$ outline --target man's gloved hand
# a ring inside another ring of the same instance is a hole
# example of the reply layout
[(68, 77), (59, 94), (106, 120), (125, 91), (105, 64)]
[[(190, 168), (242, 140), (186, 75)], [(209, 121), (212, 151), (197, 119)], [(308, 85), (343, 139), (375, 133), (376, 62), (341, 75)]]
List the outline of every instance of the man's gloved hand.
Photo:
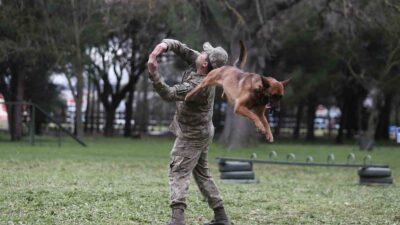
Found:
[(150, 75), (152, 75), (156, 72), (157, 68), (157, 58), (160, 54), (164, 52), (168, 49), (168, 45), (165, 43), (161, 43), (157, 45), (149, 56), (148, 65), (148, 70)]

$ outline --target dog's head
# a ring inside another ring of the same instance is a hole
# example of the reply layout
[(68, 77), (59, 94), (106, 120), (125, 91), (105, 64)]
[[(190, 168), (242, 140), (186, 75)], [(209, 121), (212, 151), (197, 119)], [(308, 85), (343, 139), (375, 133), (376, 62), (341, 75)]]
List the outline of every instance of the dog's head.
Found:
[(282, 81), (278, 81), (275, 79), (271, 77), (262, 77), (263, 89), (266, 96), (268, 97), (269, 101), (269, 107), (279, 109), (279, 102), (284, 95), (284, 87), (289, 83), (290, 79)]

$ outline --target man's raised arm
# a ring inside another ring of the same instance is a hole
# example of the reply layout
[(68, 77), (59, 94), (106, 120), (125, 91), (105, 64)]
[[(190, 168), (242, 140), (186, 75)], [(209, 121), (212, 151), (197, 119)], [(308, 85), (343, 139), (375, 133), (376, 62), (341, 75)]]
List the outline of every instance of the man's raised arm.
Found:
[[(149, 77), (155, 90), (160, 96), (160, 97), (166, 101), (183, 101), (187, 93), (195, 87), (199, 83), (195, 81), (187, 81), (181, 84), (174, 85), (173, 87), (168, 86), (160, 76), (157, 71), (158, 64), (157, 63), (157, 56), (169, 49), (174, 49), (178, 52), (180, 52), (188, 57), (194, 57), (195, 52), (188, 48), (184, 48), (186, 46), (177, 41), (173, 40), (174, 41), (168, 42), (171, 44), (171, 48), (167, 43), (163, 42), (157, 45), (149, 56), (148, 65)], [(170, 38), (166, 40), (171, 40)]]
[(195, 61), (197, 57), (198, 57), (200, 53), (186, 46), (188, 45), (184, 44), (177, 40), (171, 39), (164, 39), (163, 38), (162, 43), (168, 44), (166, 45), (168, 46), (167, 51), (171, 50), (172, 51), (179, 56), (187, 63), (192, 66), (195, 67)]
[(163, 100), (170, 102), (173, 101), (184, 101), (186, 94), (191, 91), (194, 87), (198, 85), (199, 82), (196, 80), (191, 80), (184, 82), (180, 84), (177, 84), (171, 87), (166, 84), (163, 79), (159, 76), (158, 72), (152, 73), (154, 74), (149, 73), (149, 77), (155, 90)]

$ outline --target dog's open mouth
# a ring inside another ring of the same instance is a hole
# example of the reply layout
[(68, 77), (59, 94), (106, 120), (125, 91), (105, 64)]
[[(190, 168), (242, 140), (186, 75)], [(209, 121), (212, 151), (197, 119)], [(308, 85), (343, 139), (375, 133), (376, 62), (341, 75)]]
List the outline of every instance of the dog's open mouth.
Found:
[(269, 101), (265, 106), (265, 108), (269, 110), (280, 111), (280, 106), (279, 101), (277, 102)]
[(276, 94), (272, 95), (270, 95), (268, 99), (268, 103), (266, 105), (266, 109), (274, 109), (272, 110), (279, 111), (280, 109), (280, 101), (282, 97), (282, 95)]

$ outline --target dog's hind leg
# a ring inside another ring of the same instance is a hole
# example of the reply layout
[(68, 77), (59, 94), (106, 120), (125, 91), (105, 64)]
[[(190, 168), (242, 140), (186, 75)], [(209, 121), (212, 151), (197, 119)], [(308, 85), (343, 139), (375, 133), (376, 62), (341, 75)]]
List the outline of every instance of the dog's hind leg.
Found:
[(273, 142), (274, 140), (274, 138), (269, 124), (267, 119), (265, 115), (266, 108), (263, 106), (258, 106), (253, 109), (255, 113), (260, 119), (262, 123), (263, 124), (266, 131), (265, 135), (266, 139), (270, 142)]

